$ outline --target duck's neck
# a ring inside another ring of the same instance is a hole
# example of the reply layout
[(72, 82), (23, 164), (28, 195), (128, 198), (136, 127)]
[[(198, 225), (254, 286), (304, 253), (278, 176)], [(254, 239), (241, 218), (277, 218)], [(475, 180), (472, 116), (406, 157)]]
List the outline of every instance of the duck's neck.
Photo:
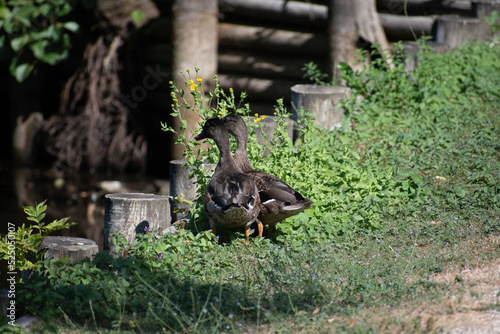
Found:
[(230, 172), (234, 173), (235, 172), (243, 173), (241, 169), (236, 163), (231, 153), (229, 138), (228, 133), (220, 133), (217, 137), (213, 138), (219, 150), (220, 154), (220, 158), (215, 170), (214, 175), (216, 175)]
[(253, 167), (250, 162), (249, 159), (247, 149), (247, 142), (248, 138), (246, 134), (241, 133), (236, 136), (235, 136), (237, 144), (237, 147), (235, 151), (234, 158), (238, 165), (242, 170), (243, 172), (247, 172), (254, 171)]

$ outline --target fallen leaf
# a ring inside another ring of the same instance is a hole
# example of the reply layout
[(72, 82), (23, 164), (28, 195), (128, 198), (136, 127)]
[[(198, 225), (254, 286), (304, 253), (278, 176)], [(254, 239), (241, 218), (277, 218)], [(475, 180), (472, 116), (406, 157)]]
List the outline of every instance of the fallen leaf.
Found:
[(319, 313), (320, 309), (319, 307), (316, 307), (313, 312), (312, 314), (314, 315), (315, 314)]
[(443, 222), (439, 221), (430, 221), (430, 223), (434, 225), (440, 224)]
[(356, 325), (359, 320), (360, 319), (357, 319), (355, 320), (349, 324), (348, 328), (351, 328)]
[(435, 176), (435, 179), (442, 180), (448, 180), (444, 177), (440, 176)]
[(334, 320), (334, 318), (331, 318), (327, 320), (329, 322), (327, 323), (332, 323)]

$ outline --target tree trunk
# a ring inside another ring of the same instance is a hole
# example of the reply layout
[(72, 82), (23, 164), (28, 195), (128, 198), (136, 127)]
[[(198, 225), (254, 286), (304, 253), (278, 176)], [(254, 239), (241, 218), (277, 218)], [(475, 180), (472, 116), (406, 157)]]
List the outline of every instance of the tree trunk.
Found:
[(378, 43), (383, 50), (389, 47), (385, 34), (376, 11), (375, 0), (330, 0), (329, 13), (330, 54), (333, 77), (340, 80), (340, 72), (335, 65), (341, 62), (345, 62), (352, 66), (356, 59), (355, 54), (357, 47), (357, 43), (361, 39), (372, 44)]
[[(129, 25), (141, 26), (160, 14), (151, 0), (122, 0), (113, 2), (102, 0), (97, 0), (96, 7), (97, 25), (100, 29), (100, 34), (94, 42), (87, 45), (83, 57), (81, 66), (67, 81), (61, 95), (60, 109), (59, 113), (50, 117), (44, 125), (45, 143), (47, 152), (55, 157), (61, 172), (77, 172), (82, 168), (105, 171), (143, 170), (145, 166), (146, 149), (147, 144), (143, 136), (135, 129), (129, 129), (129, 109), (122, 103), (119, 73), (122, 67), (118, 57), (120, 47), (130, 33)], [(140, 10), (144, 19), (138, 23), (131, 18), (133, 10)]]
[[(193, 104), (193, 98), (190, 93), (190, 89), (185, 86), (185, 78), (181, 72), (192, 77), (194, 80), (198, 76), (204, 80), (203, 85), (204, 89), (210, 89), (211, 80), (217, 71), (217, 43), (218, 5), (217, 0), (207, 0), (203, 1), (193, 0), (175, 0), (172, 9), (173, 16), (172, 29), (173, 39), (172, 76), (177, 87), (185, 90), (184, 98), (191, 104)], [(192, 129), (193, 130), (201, 119), (196, 113), (189, 109), (181, 107), (182, 118), (187, 121), (186, 135), (190, 138)], [(183, 148), (173, 143), (171, 143), (172, 159), (178, 160), (183, 158)], [(173, 126), (176, 131), (180, 132), (180, 123), (178, 118), (173, 118)], [(200, 69), (199, 73), (195, 74), (196, 66)]]

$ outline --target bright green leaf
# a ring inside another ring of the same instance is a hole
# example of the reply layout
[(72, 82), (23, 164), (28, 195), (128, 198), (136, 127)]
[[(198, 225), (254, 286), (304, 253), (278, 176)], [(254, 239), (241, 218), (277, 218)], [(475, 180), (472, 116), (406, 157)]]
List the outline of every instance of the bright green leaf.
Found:
[(23, 48), (28, 42), (29, 40), (29, 36), (27, 35), (22, 35), (22, 36), (15, 38), (12, 39), (10, 44), (13, 50), (17, 52)]
[(18, 66), (16, 66), (13, 72), (11, 71), (12, 74), (16, 80), (17, 81), (21, 83), (22, 82), (29, 76), (33, 69), (33, 65), (31, 64), (25, 63)]
[(70, 21), (63, 24), (64, 28), (70, 31), (75, 33), (79, 31), (79, 27), (78, 23), (77, 23), (73, 21)]

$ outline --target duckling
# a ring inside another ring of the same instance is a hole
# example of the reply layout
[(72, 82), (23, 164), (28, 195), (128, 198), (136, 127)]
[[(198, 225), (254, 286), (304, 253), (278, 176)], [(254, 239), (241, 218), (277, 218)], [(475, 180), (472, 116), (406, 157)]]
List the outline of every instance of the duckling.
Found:
[(287, 218), (297, 214), (311, 207), (313, 202), (302, 195), (276, 176), (263, 172), (255, 170), (250, 163), (246, 147), (248, 138), (248, 133), (246, 125), (242, 117), (238, 115), (230, 114), (223, 119), (226, 129), (236, 138), (237, 146), (234, 156), (234, 160), (244, 173), (253, 179), (258, 189), (261, 203), (258, 219), (263, 225), (269, 225), (268, 233), (273, 231), (277, 223)]
[(229, 228), (244, 226), (245, 234), (245, 243), (248, 243), (248, 239), (250, 232), (250, 226), (253, 222), (257, 221), (259, 236), (262, 236), (263, 226), (261, 222), (257, 220), (260, 204), (260, 200), (255, 183), (251, 177), (243, 173), (240, 167), (239, 168), (231, 154), (229, 135), (222, 120), (217, 118), (213, 118), (206, 121), (201, 132), (194, 139), (199, 140), (210, 138), (214, 140), (220, 152), (220, 157), (211, 180), (207, 186), (204, 198), (204, 207), (208, 217), (210, 226), (214, 235), (217, 235), (216, 230), (217, 223)]

